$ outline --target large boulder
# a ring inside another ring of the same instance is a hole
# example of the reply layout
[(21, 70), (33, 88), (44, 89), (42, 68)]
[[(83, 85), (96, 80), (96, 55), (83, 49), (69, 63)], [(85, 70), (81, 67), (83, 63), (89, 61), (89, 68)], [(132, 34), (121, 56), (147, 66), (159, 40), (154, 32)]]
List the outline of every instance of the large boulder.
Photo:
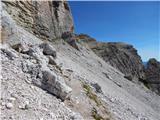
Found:
[(41, 45), (40, 43), (40, 48), (44, 49), (43, 50), (43, 54), (46, 55), (50, 55), (54, 57), (55, 59), (56, 55), (56, 50), (52, 47), (54, 46), (52, 46), (48, 43), (42, 43)]
[(55, 72), (51, 72), (50, 70), (44, 70), (43, 72), (42, 70), (43, 78), (42, 82), (41, 87), (46, 90), (50, 93), (55, 95), (61, 99), (61, 100), (65, 100), (65, 99), (72, 90), (69, 86), (67, 86), (63, 80), (57, 77), (54, 73)]

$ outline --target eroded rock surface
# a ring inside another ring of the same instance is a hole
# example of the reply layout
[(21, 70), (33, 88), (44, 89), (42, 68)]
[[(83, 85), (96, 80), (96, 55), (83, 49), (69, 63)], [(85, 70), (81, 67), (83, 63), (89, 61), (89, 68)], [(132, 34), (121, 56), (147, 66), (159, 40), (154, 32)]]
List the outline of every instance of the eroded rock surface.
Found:
[(153, 59), (150, 59), (147, 63), (145, 71), (146, 75), (146, 79), (145, 82), (148, 87), (160, 95), (160, 61), (159, 63), (156, 59), (152, 58)]
[(87, 35), (82, 35), (84, 34), (80, 35), (79, 34), (78, 38), (83, 40), (83, 41), (88, 43), (89, 47), (100, 57), (103, 58), (104, 61), (108, 63), (114, 67), (119, 70), (127, 76), (130, 76), (132, 80), (137, 79), (145, 79), (144, 69), (141, 58), (140, 57), (138, 54), (136, 49), (131, 45), (123, 43), (117, 42), (107, 42), (109, 43), (96, 42), (96, 40)]
[(66, 31), (72, 31), (74, 30), (73, 26), (73, 22), (69, 5), (68, 4), (66, 1), (3, 1), (3, 7), (13, 18), (16, 22), (28, 31), (45, 40), (53, 40), (57, 38), (61, 37), (61, 34)]

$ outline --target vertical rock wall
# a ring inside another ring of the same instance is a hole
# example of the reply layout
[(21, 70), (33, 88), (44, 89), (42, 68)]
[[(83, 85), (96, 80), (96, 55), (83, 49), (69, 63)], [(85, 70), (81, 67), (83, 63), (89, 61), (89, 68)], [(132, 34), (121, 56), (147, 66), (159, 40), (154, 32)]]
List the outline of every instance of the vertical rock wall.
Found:
[(19, 25), (26, 29), (28, 31), (45, 40), (53, 40), (60, 37), (63, 32), (70, 31), (72, 32), (74, 30), (73, 25), (72, 14), (71, 16), (70, 8), (67, 2), (65, 1), (3, 1), (3, 7), (12, 17), (17, 23)]

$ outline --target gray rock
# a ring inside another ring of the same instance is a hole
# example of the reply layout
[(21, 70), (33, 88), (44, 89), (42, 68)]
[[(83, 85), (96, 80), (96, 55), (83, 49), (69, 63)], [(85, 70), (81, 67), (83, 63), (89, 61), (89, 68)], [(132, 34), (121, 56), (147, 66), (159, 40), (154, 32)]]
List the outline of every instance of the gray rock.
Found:
[(74, 30), (73, 26), (73, 22), (72, 17), (68, 3), (65, 1), (28, 1), (30, 2), (22, 1), (3, 1), (3, 2), (6, 6), (5, 8), (9, 14), (13, 17), (16, 22), (30, 32), (34, 34), (38, 37), (44, 39), (54, 40), (55, 39), (61, 37), (61, 34), (66, 31), (72, 31)]
[(96, 92), (101, 93), (102, 93), (101, 87), (100, 87), (98, 83), (92, 83), (94, 84), (90, 84), (95, 88)]
[(13, 60), (14, 58), (18, 58), (18, 56), (15, 52), (14, 50), (7, 48), (1, 48), (1, 51), (5, 53), (8, 57), (9, 59)]
[(27, 54), (35, 58), (41, 66), (42, 67), (47, 67), (49, 61), (47, 57), (43, 55), (42, 51), (44, 50), (42, 50), (37, 46), (32, 46), (34, 47), (30, 48), (29, 49), (27, 52)]
[(21, 43), (15, 44), (13, 45), (12, 48), (19, 52), (25, 53), (26, 52), (29, 50), (29, 45), (25, 44), (27, 43), (19, 42)]
[(64, 83), (64, 81), (60, 80), (58, 80), (57, 76), (52, 72), (49, 70), (44, 70), (43, 72), (42, 70), (43, 78), (41, 87), (46, 90), (50, 93), (55, 95), (63, 100), (65, 100), (65, 99), (72, 90), (71, 88)]
[(50, 55), (54, 57), (55, 59), (56, 55), (56, 50), (52, 47), (54, 46), (52, 46), (47, 43), (42, 43), (41, 45), (40, 43), (40, 48), (44, 49), (43, 50), (43, 54), (46, 55)]
[(79, 47), (76, 39), (76, 35), (73, 33), (69, 31), (68, 32), (64, 32), (62, 35), (62, 39), (63, 39), (70, 45), (76, 49), (79, 50)]
[(11, 103), (7, 103), (6, 106), (7, 109), (12, 109), (13, 108), (13, 104)]
[(8, 100), (8, 101), (13, 102), (17, 99), (13, 97), (10, 97)]
[[(99, 57), (103, 58), (103, 60), (126, 75), (130, 74), (132, 78), (133, 79), (137, 80), (141, 79), (145, 79), (145, 76), (143, 64), (141, 59), (137, 52), (137, 50), (131, 45), (125, 43), (117, 42), (112, 42), (104, 43), (95, 41), (94, 39), (87, 36), (83, 39), (89, 46)], [(86, 42), (85, 40), (86, 38)]]
[(56, 65), (58, 64), (56, 63), (54, 58), (51, 56), (47, 57), (49, 58), (49, 64)]
[(29, 101), (25, 100), (27, 101), (25, 101), (22, 103), (20, 103), (22, 104), (17, 107), (23, 110), (25, 110), (29, 109)]
[[(33, 79), (35, 79), (40, 76), (39, 75), (41, 69), (39, 68), (41, 68), (40, 65), (34, 64), (31, 62), (29, 61), (31, 60), (25, 60), (27, 61), (22, 61), (21, 65), (22, 69), (23, 72), (26, 73), (30, 74), (32, 78)], [(31, 83), (31, 81), (29, 80), (25, 81), (28, 83)]]
[(82, 116), (80, 116), (82, 115), (78, 113), (74, 113), (73, 116), (70, 117), (71, 120), (84, 120)]
[[(70, 119), (73, 111), (67, 110), (67, 106), (62, 104), (61, 100), (57, 99), (53, 96), (51, 94), (53, 94), (62, 99), (68, 96), (70, 90), (63, 80), (66, 79), (61, 72), (56, 71), (54, 75), (54, 68), (48, 68), (48, 56), (43, 54), (43, 49), (39, 49), (39, 45), (42, 41), (54, 39), (60, 40), (58, 37), (66, 31), (70, 31), (70, 24), (67, 23), (70, 21), (66, 12), (70, 10), (65, 2), (57, 1), (44, 2), (34, 1), (22, 1), (10, 2), (4, 1), (8, 12), (14, 19), (12, 22), (7, 19), (1, 20), (9, 26), (8, 36), (6, 40), (11, 39), (14, 44), (16, 40), (33, 42), (38, 45), (31, 47), (28, 56), (30, 57), (22, 57), (22, 53), (18, 53), (19, 57), (17, 59), (9, 60), (7, 56), (0, 51), (2, 58), (2, 93), (3, 101), (12, 93), (17, 95), (14, 105), (15, 109), (9, 110), (2, 109), (2, 119), (10, 119), (9, 116), (14, 116), (14, 119), (23, 119), (30, 120), (45, 119)], [(83, 92), (81, 88), (81, 81), (90, 80), (87, 82), (97, 82), (102, 88), (105, 95), (96, 96), (105, 101), (107, 103), (106, 107), (111, 110), (116, 119), (129, 120), (127, 119), (136, 120), (140, 114), (147, 116), (150, 120), (158, 120), (159, 118), (160, 104), (158, 95), (154, 94), (148, 90), (144, 89), (140, 86), (124, 79), (124, 74), (117, 74), (117, 70), (106, 63), (98, 57), (89, 49), (81, 49), (81, 51), (76, 51), (71, 47), (67, 45), (62, 45), (58, 44), (57, 48), (59, 49), (58, 54), (61, 55), (57, 57), (56, 61), (58, 65), (61, 63), (63, 64), (63, 69), (73, 69), (72, 75), (67, 82), (75, 90), (71, 95), (76, 98), (73, 104), (74, 110), (83, 114), (87, 113), (85, 119), (89, 119), (90, 111), (93, 106), (92, 102), (88, 101), (88, 97)], [(28, 107), (22, 103), (21, 109), (32, 108), (26, 111), (16, 109), (21, 101), (29, 100), (30, 102)], [(30, 61), (28, 68), (26, 68), (27, 73), (21, 71), (21, 63), (28, 60)], [(81, 44), (76, 44), (76, 40), (73, 36), (73, 40), (69, 39), (69, 44), (75, 47)], [(33, 80), (35, 84), (38, 82), (39, 87), (25, 83), (29, 80)], [(109, 72), (109, 78), (105, 77), (101, 72), (106, 71), (107, 75)], [(82, 117), (71, 117), (74, 119), (82, 120)], [(101, 67), (97, 64), (97, 60), (101, 60)], [(15, 20), (16, 22), (15, 26), (9, 25)], [(49, 74), (42, 74), (42, 71), (48, 71)], [(36, 63), (31, 62), (36, 59)], [(37, 65), (39, 69), (34, 69)], [(37, 74), (42, 77), (37, 78)], [(45, 91), (39, 88), (43, 88), (47, 90)], [(39, 40), (37, 37), (44, 38)], [(116, 65), (119, 62), (115, 60)], [(51, 93), (47, 95), (46, 91)], [(120, 60), (121, 63), (126, 61)], [(89, 63), (94, 63), (91, 65), (87, 64)], [(65, 78), (62, 79), (59, 75)], [(104, 110), (104, 115), (107, 114)], [(26, 30), (27, 30), (31, 33), (29, 34)], [(130, 111), (126, 108), (132, 109)], [(121, 57), (117, 56), (116, 59)], [(69, 27), (65, 26), (69, 24)], [(120, 84), (123, 87), (119, 87)], [(124, 55), (123, 57), (128, 57)], [(82, 54), (78, 53), (82, 52)]]
[(132, 81), (132, 75), (128, 74), (123, 77), (129, 80)]
[(160, 62), (157, 61), (157, 60), (153, 58), (151, 59), (147, 62), (146, 69), (145, 67), (146, 80), (143, 81), (150, 89), (154, 91), (160, 95)]

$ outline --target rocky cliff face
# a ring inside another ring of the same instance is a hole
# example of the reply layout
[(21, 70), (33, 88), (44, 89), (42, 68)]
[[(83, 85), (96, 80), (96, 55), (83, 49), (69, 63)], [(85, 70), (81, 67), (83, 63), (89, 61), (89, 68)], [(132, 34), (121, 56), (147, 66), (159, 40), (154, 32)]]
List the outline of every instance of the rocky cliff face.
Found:
[(158, 94), (160, 94), (160, 63), (155, 59), (151, 59), (147, 62), (146, 66), (144, 66), (140, 57), (138, 54), (136, 49), (131, 45), (125, 44), (126, 43), (110, 42), (106, 43), (98, 42), (93, 38), (85, 34), (79, 34), (81, 35), (77, 35), (77, 40), (83, 41), (84, 43), (88, 43), (87, 44), (99, 57), (103, 58), (104, 61), (108, 63), (115, 68), (119, 70), (126, 75), (124, 77), (132, 81), (137, 82), (141, 81), (142, 82), (150, 89)]
[[(5, 2), (3, 4), (3, 8), (1, 13), (2, 19), (2, 27), (1, 32), (3, 44), (0, 43), (0, 48), (1, 74), (0, 78), (1, 88), (1, 92), (0, 107), (2, 112), (1, 117), (4, 120), (43, 120), (57, 120), (61, 119), (66, 120), (98, 120), (142, 120), (159, 120), (160, 116), (160, 96), (159, 96), (148, 89), (142, 84), (136, 84), (126, 79), (123, 73), (111, 66), (100, 57), (99, 57), (85, 44), (81, 44), (81, 40), (86, 41), (90, 41), (90, 47), (99, 44), (92, 38), (82, 35), (77, 37), (76, 35), (72, 33), (73, 28), (72, 25), (71, 15), (67, 6), (66, 2), (61, 2), (57, 1), (51, 2), (22, 1), (12, 2)], [(52, 37), (57, 39), (55, 42), (51, 41), (44, 41), (45, 39), (52, 40)], [(123, 47), (119, 50), (119, 46), (116, 46), (119, 52)], [(65, 33), (61, 38), (61, 33)]]
[(73, 22), (70, 10), (70, 8), (67, 2), (65, 1), (3, 1), (3, 7), (13, 18), (17, 23), (31, 33), (35, 34), (35, 35), (44, 40), (53, 40), (60, 37), (62, 33), (68, 31), (72, 31), (74, 30), (73, 26)]
[(145, 81), (148, 87), (157, 93), (160, 94), (160, 61), (159, 63), (156, 59), (152, 58), (153, 59), (150, 59), (147, 63), (145, 70), (146, 76), (146, 80)]
[(96, 40), (86, 35), (79, 35), (78, 38), (80, 39), (84, 39), (84, 41), (88, 43), (89, 47), (99, 56), (105, 61), (111, 65), (119, 70), (126, 75), (125, 77), (131, 80), (134, 79), (145, 79), (144, 69), (141, 58), (140, 57), (138, 54), (136, 49), (131, 45), (126, 44), (124, 43), (112, 42), (104, 43), (100, 42), (96, 42)]

